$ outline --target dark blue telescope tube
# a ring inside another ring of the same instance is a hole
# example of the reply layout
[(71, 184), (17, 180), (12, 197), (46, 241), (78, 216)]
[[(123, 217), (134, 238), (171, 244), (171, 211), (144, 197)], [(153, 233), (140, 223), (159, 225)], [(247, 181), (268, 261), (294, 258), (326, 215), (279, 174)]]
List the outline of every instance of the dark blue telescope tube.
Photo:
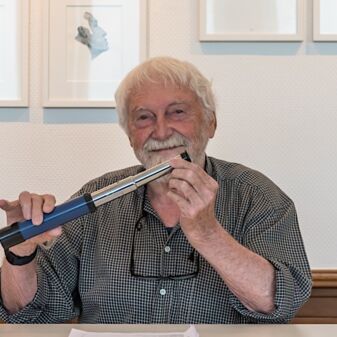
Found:
[[(15, 223), (0, 230), (0, 242), (4, 249), (7, 249), (22, 242), (59, 226), (77, 218), (96, 211), (97, 207), (133, 191), (147, 183), (156, 179), (172, 171), (172, 168), (168, 161), (155, 166), (136, 175), (127, 178), (92, 193), (87, 193), (55, 207), (51, 213), (44, 213), (42, 225), (34, 225), (31, 220)], [(191, 161), (186, 151), (179, 156), (187, 161)]]

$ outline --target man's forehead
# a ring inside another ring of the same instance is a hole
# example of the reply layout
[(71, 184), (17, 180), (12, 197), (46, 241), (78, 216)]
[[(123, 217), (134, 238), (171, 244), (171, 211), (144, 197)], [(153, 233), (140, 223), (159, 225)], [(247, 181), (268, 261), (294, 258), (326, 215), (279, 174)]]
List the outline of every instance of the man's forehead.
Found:
[(129, 94), (127, 108), (128, 114), (132, 114), (147, 111), (151, 112), (162, 111), (166, 111), (180, 104), (181, 108), (188, 109), (193, 106), (194, 110), (202, 109), (202, 105), (195, 92), (188, 88), (175, 85), (160, 85), (160, 83), (149, 83), (147, 82), (145, 86), (134, 88)]
[(131, 92), (129, 96), (129, 105), (136, 105), (142, 102), (151, 103), (162, 102), (166, 101), (168, 104), (187, 103), (195, 101), (197, 98), (196, 94), (188, 88), (183, 88), (175, 86), (166, 87), (153, 85), (149, 85), (138, 89)]

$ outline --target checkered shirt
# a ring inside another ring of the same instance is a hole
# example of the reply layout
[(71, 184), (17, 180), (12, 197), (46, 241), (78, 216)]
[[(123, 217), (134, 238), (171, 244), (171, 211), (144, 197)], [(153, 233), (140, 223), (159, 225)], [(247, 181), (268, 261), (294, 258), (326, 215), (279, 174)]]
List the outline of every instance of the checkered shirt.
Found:
[[(32, 302), (20, 311), (11, 315), (0, 304), (0, 318), (10, 323), (52, 323), (63, 322), (78, 316), (81, 323), (142, 323), (146, 324), (155, 323), (193, 324), (282, 323), (288, 322), (299, 308), (310, 296), (311, 288), (310, 270), (303, 244), (293, 203), (275, 184), (262, 174), (243, 166), (208, 157), (206, 163), (206, 172), (219, 183), (215, 209), (217, 220), (239, 243), (267, 259), (275, 267), (276, 283), (275, 311), (270, 314), (264, 314), (248, 310), (229, 289), (211, 265), (191, 247), (179, 225), (169, 234), (146, 197), (146, 188), (142, 187), (135, 191), (101, 206), (95, 212), (77, 219), (64, 225), (62, 235), (47, 246), (40, 246), (38, 252), (38, 290)], [(86, 184), (76, 195), (92, 192), (143, 170), (141, 165), (106, 174)], [(134, 262), (131, 272), (131, 255)]]

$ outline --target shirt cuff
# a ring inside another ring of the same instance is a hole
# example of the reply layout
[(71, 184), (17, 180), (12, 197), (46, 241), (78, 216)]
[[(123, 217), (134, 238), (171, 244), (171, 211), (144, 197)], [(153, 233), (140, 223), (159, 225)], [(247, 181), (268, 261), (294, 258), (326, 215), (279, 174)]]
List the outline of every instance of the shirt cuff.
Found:
[(275, 268), (276, 285), (275, 300), (275, 309), (271, 314), (266, 314), (250, 310), (245, 307), (234, 294), (231, 293), (230, 301), (233, 307), (242, 315), (251, 320), (251, 323), (256, 323), (269, 324), (274, 323), (278, 324), (285, 323), (292, 319), (295, 314), (297, 309), (294, 304), (295, 290), (294, 279), (288, 267), (278, 261), (270, 260), (269, 261)]

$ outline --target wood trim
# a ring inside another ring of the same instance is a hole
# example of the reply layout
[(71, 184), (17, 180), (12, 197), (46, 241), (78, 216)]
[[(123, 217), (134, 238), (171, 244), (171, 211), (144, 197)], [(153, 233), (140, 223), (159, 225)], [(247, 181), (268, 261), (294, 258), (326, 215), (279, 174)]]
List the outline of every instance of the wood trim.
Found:
[(317, 269), (312, 271), (313, 287), (310, 298), (298, 312), (295, 318), (290, 322), (297, 324), (337, 324), (337, 269)]
[(313, 287), (316, 288), (337, 288), (337, 269), (319, 269), (315, 270), (312, 270)]
[(337, 318), (335, 317), (295, 317), (291, 322), (291, 324), (337, 324)]

